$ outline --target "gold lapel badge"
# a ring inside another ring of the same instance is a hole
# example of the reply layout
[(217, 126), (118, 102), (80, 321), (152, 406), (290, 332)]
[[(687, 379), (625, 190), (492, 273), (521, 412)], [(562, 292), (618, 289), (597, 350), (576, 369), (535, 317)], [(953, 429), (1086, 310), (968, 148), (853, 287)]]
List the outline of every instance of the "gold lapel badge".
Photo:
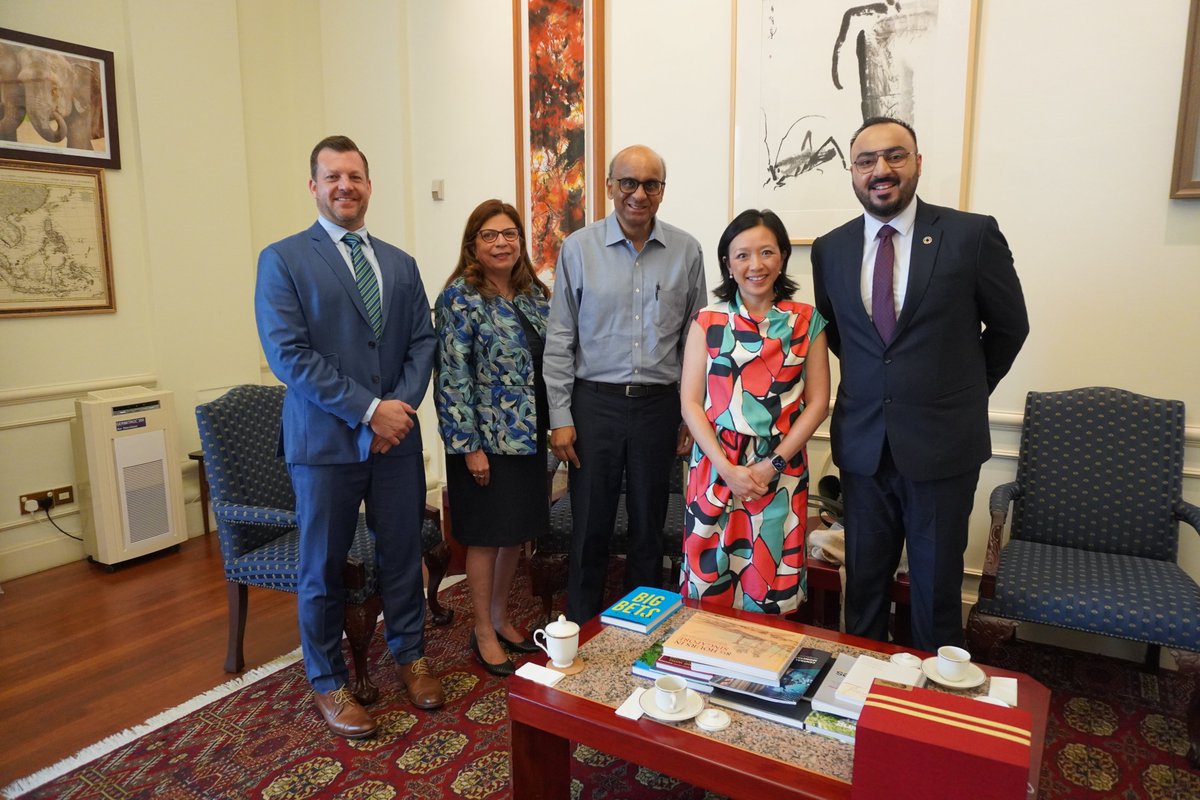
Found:
[(923, 238), (922, 243), (926, 245), (932, 244), (933, 240), (933, 237), (928, 235)]

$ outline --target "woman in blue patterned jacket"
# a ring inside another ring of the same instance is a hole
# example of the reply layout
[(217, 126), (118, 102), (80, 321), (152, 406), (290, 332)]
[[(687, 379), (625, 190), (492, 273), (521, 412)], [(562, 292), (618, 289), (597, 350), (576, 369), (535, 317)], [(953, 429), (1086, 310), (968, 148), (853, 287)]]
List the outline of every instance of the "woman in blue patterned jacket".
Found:
[(447, 477), (452, 533), (467, 548), (466, 569), (476, 620), (469, 642), (476, 657), (488, 672), (505, 678), (515, 670), (504, 651), (537, 652), (536, 646), (513, 626), (508, 613), (508, 598), (522, 544), (548, 529), (545, 446), (548, 412), (541, 368), (549, 303), (547, 287), (538, 279), (527, 252), (524, 229), (517, 209), (498, 200), (484, 201), (467, 220), (458, 263), (435, 305), (435, 323), (439, 339), (436, 402), (440, 430), (447, 452)]

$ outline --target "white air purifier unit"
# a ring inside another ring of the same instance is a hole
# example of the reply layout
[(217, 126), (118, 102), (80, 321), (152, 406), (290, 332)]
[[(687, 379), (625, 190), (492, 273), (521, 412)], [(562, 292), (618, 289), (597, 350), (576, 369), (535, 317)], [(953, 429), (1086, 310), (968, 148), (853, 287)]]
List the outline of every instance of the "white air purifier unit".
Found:
[(76, 416), (71, 425), (85, 550), (90, 560), (108, 566), (176, 546), (187, 539), (180, 461), (174, 427), (173, 393), (136, 386), (93, 392), (76, 401)]

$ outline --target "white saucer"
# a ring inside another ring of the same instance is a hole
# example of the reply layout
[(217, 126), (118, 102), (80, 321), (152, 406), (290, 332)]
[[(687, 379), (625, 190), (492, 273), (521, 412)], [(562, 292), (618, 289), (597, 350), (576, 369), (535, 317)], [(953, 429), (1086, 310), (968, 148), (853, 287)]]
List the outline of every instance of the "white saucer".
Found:
[(922, 663), (922, 670), (928, 679), (943, 686), (958, 689), (972, 688), (981, 685), (986, 679), (986, 674), (974, 663), (968, 663), (966, 674), (962, 679), (955, 681), (946, 678), (937, 671), (937, 656), (926, 658)]
[(675, 712), (664, 711), (656, 705), (654, 689), (649, 689), (642, 694), (639, 700), (639, 705), (645, 714), (657, 720), (667, 722), (676, 722), (691, 719), (700, 713), (704, 706), (703, 697), (697, 692), (689, 688), (687, 689), (683, 708)]

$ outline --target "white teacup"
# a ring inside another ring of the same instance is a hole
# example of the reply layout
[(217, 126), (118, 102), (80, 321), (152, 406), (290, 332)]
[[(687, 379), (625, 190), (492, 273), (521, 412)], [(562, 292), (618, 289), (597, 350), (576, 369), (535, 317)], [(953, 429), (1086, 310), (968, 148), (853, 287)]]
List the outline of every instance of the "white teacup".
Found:
[(685, 704), (686, 699), (687, 683), (682, 677), (673, 676), (661, 676), (655, 679), (655, 702), (658, 708), (664, 712), (673, 713), (681, 711)]
[(948, 645), (938, 648), (937, 655), (937, 671), (944, 678), (951, 681), (959, 681), (966, 677), (971, 660), (970, 652), (962, 648)]
[[(547, 624), (545, 628), (536, 630), (533, 634), (533, 642), (548, 655), (553, 666), (563, 669), (571, 666), (574, 662), (578, 650), (579, 638), (579, 627), (577, 623), (566, 620), (565, 616), (561, 615), (557, 621)], [(542, 637), (539, 642), (539, 633)]]

